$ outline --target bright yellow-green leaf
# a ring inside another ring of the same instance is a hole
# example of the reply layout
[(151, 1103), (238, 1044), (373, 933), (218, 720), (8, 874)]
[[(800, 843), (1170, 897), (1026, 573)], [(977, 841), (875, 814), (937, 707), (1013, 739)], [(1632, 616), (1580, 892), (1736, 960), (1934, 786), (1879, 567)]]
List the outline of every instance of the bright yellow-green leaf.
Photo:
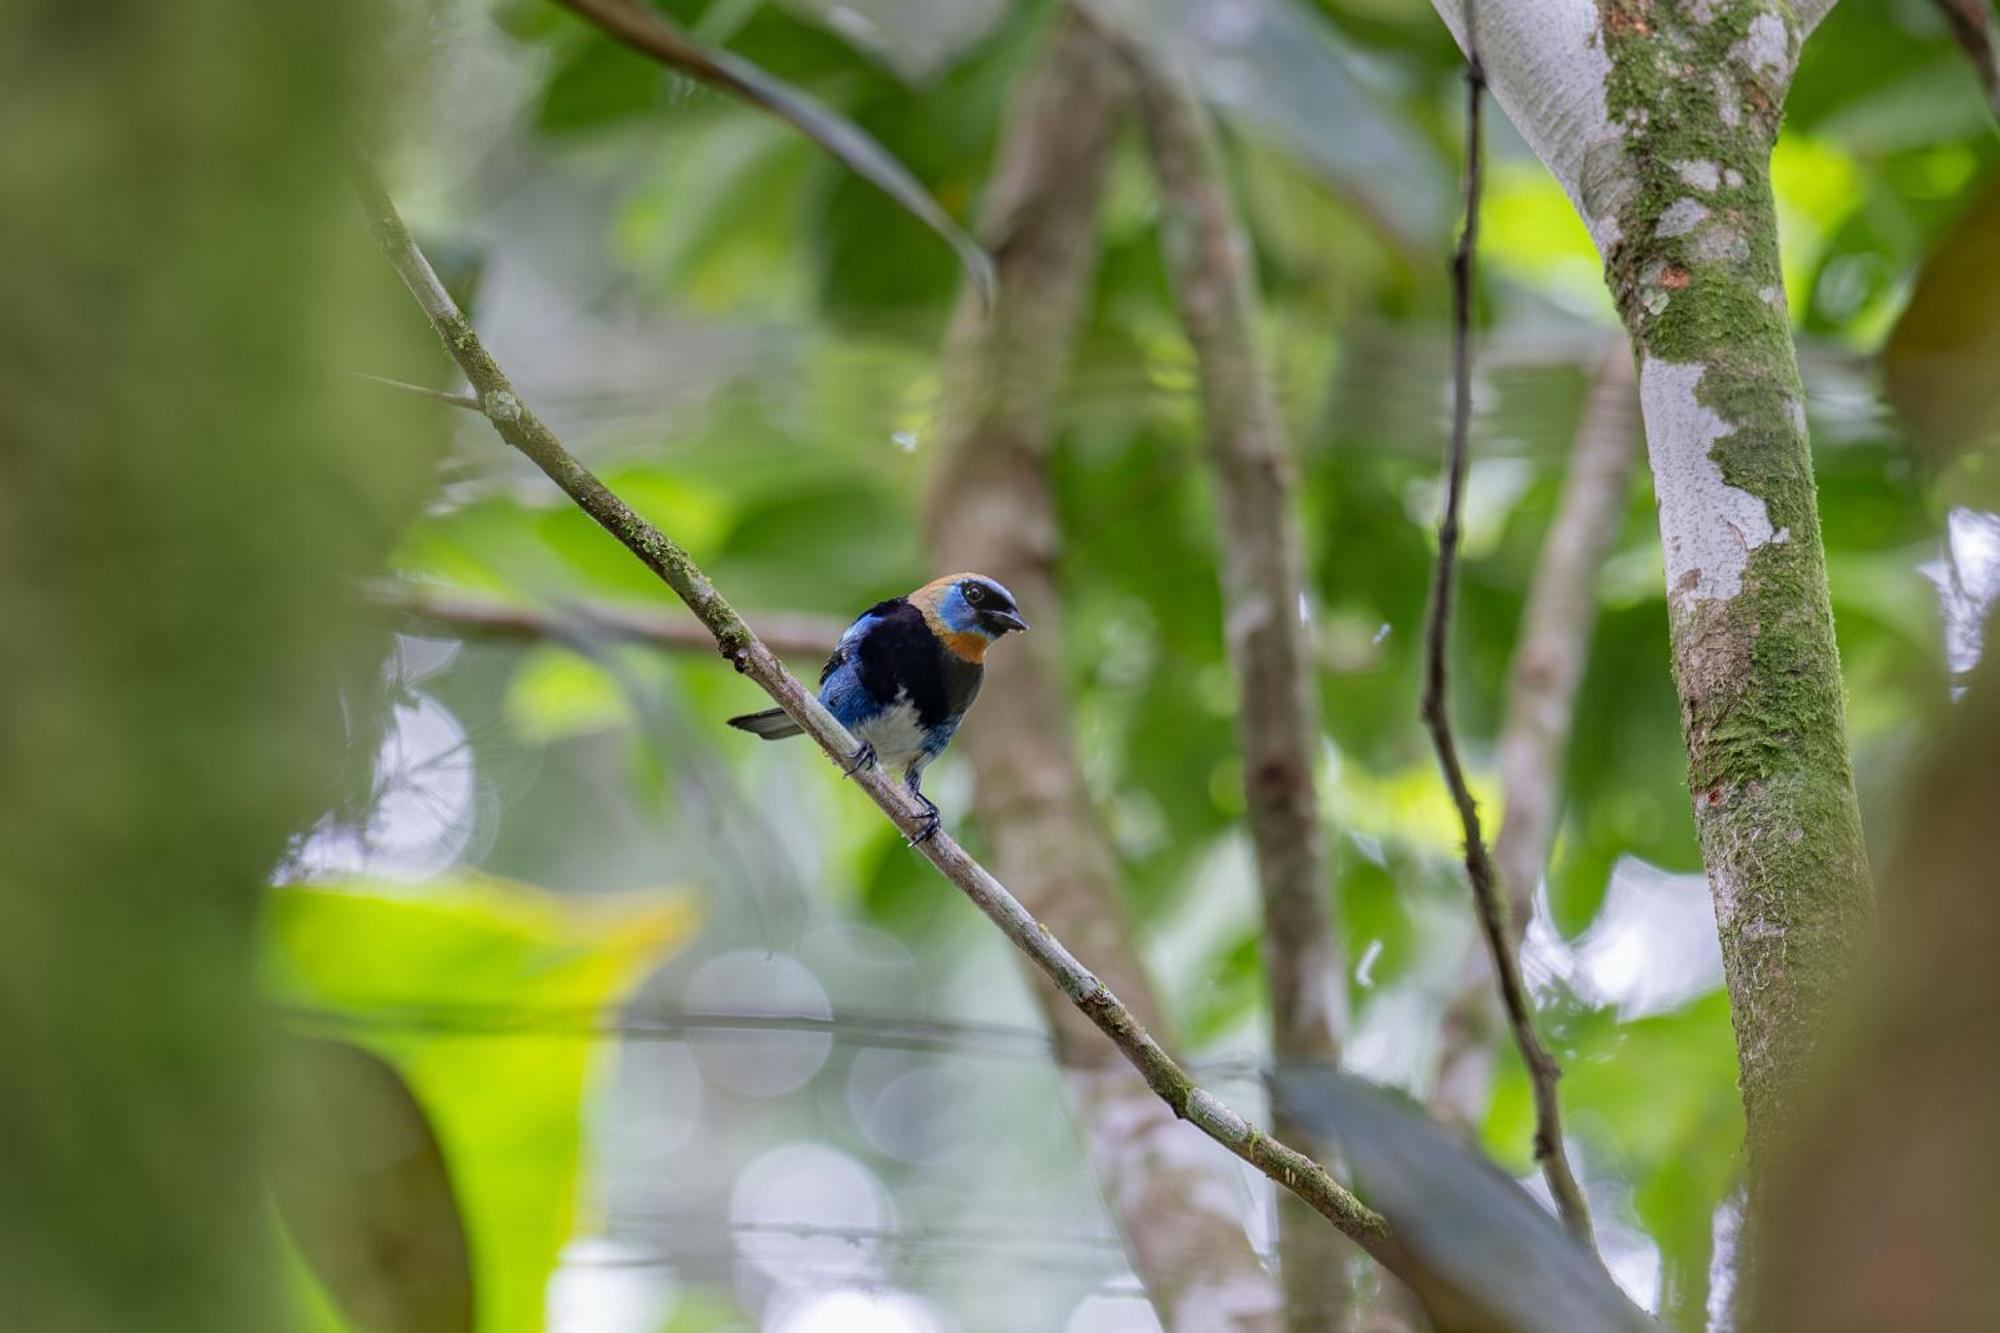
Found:
[[(336, 1012), (358, 1020), (344, 1033), (392, 1061), (413, 1089), (442, 1142), (471, 1242), (481, 1333), (533, 1333), (543, 1327), (544, 1286), (576, 1216), (583, 1102), (600, 1052), (586, 1018), (620, 1003), (646, 971), (692, 932), (695, 912), (684, 896), (666, 892), (568, 898), (501, 881), (470, 877), (413, 891), (409, 887), (285, 888), (272, 894), (265, 966), (268, 991), (278, 1003)], [(518, 1027), (424, 1022), (422, 1014), (522, 1015)]]
[(1614, 316), (1604, 285), (1601, 261), (1573, 206), (1551, 176), (1537, 164), (1525, 159), (1505, 159), (1494, 164), (1481, 209), (1482, 264), (1525, 283), (1556, 290), (1572, 308), (1601, 312), (1608, 319)]
[(1792, 310), (1804, 310), (1808, 304), (1807, 295), (1826, 243), (1862, 200), (1859, 176), (1854, 160), (1828, 139), (1792, 133), (1781, 136), (1772, 155), (1771, 178), (1778, 212), (1780, 251), (1786, 293)]

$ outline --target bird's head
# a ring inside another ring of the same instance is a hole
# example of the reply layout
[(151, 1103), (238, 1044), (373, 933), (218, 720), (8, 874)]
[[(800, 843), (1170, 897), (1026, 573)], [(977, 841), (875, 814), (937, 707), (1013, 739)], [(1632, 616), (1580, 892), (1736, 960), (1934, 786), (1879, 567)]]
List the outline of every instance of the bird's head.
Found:
[(1030, 626), (1020, 615), (1012, 594), (995, 580), (974, 573), (961, 573), (934, 580), (910, 595), (909, 601), (920, 609), (941, 639), (962, 657), (975, 661), (982, 660), (986, 646), (1011, 631), (1026, 631)]

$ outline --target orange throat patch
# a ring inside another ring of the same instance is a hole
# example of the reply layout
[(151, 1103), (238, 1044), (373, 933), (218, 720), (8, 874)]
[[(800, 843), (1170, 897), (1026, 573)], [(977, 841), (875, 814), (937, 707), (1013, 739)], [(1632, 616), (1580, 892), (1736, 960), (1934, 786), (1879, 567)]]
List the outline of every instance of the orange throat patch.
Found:
[(945, 633), (940, 636), (947, 649), (963, 660), (973, 663), (982, 663), (990, 641), (984, 636), (975, 632)]
[(991, 641), (984, 635), (971, 631), (954, 631), (947, 626), (938, 611), (939, 600), (955, 585), (973, 576), (969, 574), (955, 574), (933, 580), (909, 595), (908, 600), (920, 610), (933, 634), (948, 650), (963, 661), (980, 664)]

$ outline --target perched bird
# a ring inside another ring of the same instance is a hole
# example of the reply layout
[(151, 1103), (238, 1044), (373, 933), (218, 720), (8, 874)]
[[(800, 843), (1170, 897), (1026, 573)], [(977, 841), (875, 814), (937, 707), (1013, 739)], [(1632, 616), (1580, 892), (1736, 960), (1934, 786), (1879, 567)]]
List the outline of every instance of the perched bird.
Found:
[[(904, 597), (883, 601), (868, 609), (845, 631), (820, 676), (819, 700), (862, 744), (848, 772), (879, 764), (901, 774), (908, 788), (928, 813), (917, 842), (933, 837), (942, 821), (938, 807), (921, 791), (922, 770), (946, 748), (981, 687), (987, 646), (1007, 633), (1029, 629), (1008, 590), (990, 578), (966, 572), (934, 580)], [(772, 741), (799, 734), (802, 729), (778, 708), (728, 719), (730, 725)]]

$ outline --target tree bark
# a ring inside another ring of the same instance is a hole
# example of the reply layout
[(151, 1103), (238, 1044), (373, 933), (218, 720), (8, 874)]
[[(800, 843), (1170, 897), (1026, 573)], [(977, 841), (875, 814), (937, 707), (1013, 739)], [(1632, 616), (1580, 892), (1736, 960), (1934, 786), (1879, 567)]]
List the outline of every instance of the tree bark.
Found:
[[(1479, 7), (1480, 45), (1497, 99), (1573, 199), (1605, 260), (1607, 281), (1633, 342), (1667, 570), (1669, 614), (1695, 818), (1717, 916), (1739, 1054), (1754, 1201), (1763, 1163), (1794, 1103), (1826, 1003), (1846, 977), (1854, 948), (1872, 922), (1872, 897), (1845, 736), (1840, 677), (1795, 353), (1787, 323), (1768, 165), (1798, 46), (1829, 5), (1743, 0), (1592, 4), (1585, 0), (1488, 0)], [(1436, 0), (1446, 24), (1463, 33), (1458, 0)]]
[[(961, 302), (947, 345), (940, 468), (931, 511), (932, 546), (942, 569), (976, 569), (1005, 583), (1036, 624), (1032, 636), (989, 666), (981, 709), (959, 740), (976, 771), (976, 810), (998, 868), (1031, 912), (1090, 959), (1146, 1026), (1156, 1028), (1164, 1018), (1136, 950), (1120, 894), (1120, 870), (1073, 752), (1068, 708), (1058, 672), (1061, 638), (1055, 507), (1048, 472), (1055, 408), (1096, 256), (1098, 209), (1129, 91), (1114, 55), (1083, 22), (1065, 12), (1012, 110), (986, 203), (982, 238), (997, 258), (1000, 297), (990, 313), (970, 291)], [(1136, 1267), (1166, 1330), (1275, 1329), (1279, 1295), (1246, 1239), (1237, 1193), (1214, 1170), (1202, 1143), (1122, 1062), (1113, 1047), (1056, 990), (1036, 985), (1094, 1167)]]
[[(1162, 246), (1182, 325), (1198, 360), (1208, 456), (1216, 490), (1226, 639), (1241, 687), (1239, 714), (1246, 806), (1264, 916), (1261, 942), (1274, 1064), (1330, 1065), (1337, 1062), (1345, 1007), (1344, 977), (1329, 915), (1330, 884), (1316, 780), (1321, 738), (1312, 655), (1307, 633), (1303, 543), (1294, 502), (1294, 472), (1257, 328), (1254, 278), (1207, 112), (1185, 79), (1161, 57), (1132, 57), (1141, 120), (1159, 188)], [(1298, 1200), (1280, 1198), (1278, 1212), (1279, 1273), (1285, 1290), (1286, 1327), (1294, 1333), (1326, 1333), (1352, 1323), (1355, 1248)], [(1332, 1161), (1331, 1148), (1279, 1107), (1273, 1129), (1322, 1161)]]

